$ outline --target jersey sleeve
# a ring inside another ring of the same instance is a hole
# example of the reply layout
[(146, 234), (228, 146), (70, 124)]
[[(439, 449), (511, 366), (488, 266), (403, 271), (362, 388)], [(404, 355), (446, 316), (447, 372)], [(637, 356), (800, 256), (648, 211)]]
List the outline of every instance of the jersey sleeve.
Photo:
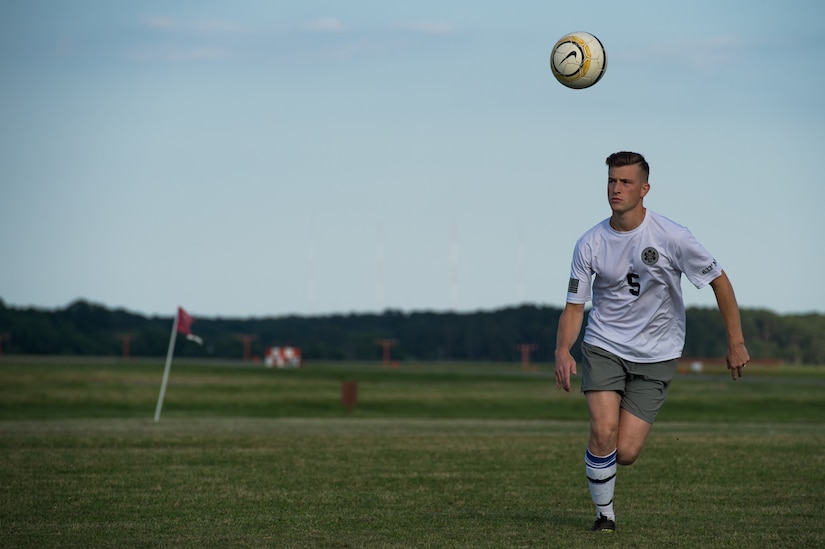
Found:
[(585, 241), (579, 240), (576, 244), (573, 255), (567, 291), (567, 295), (566, 302), (576, 304), (583, 304), (591, 300), (592, 296), (592, 280), (593, 276), (592, 263), (592, 249)]
[(685, 228), (679, 241), (679, 247), (676, 255), (678, 262), (678, 267), (698, 290), (722, 274), (722, 267), (715, 259), (698, 241), (689, 230)]

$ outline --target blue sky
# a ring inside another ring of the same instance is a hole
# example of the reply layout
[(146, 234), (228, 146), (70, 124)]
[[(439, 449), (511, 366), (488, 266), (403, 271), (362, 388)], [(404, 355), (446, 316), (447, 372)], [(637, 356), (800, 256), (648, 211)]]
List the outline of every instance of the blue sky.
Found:
[[(607, 216), (605, 156), (620, 149), (643, 152), (651, 164), (651, 189), (646, 206), (689, 227), (730, 274), (741, 306), (785, 313), (825, 312), (824, 184), (825, 132), (825, 7), (819, 2), (545, 2), (352, 2), (0, 1), (0, 297), (10, 306), (62, 307), (79, 298), (140, 313), (171, 315), (179, 304), (195, 315), (240, 317), (380, 311), (389, 308), (407, 311), (492, 309), (523, 303), (563, 306), (573, 244), (584, 231)], [(609, 52), (606, 76), (591, 90), (569, 90), (554, 81), (548, 63), (550, 48), (561, 35), (577, 29), (597, 34)], [(713, 306), (713, 292), (684, 283), (687, 305)]]

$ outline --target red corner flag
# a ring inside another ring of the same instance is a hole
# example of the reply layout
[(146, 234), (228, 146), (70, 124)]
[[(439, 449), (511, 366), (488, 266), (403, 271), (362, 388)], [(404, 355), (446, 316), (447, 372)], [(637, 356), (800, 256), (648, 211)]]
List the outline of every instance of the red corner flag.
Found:
[(191, 340), (199, 344), (203, 343), (202, 339), (192, 333), (192, 325), (194, 321), (193, 317), (186, 312), (183, 308), (179, 307), (178, 309), (177, 328), (177, 332), (186, 335), (187, 339)]
[(192, 333), (191, 329), (194, 319), (183, 308), (178, 307), (177, 315), (174, 321), (170, 338), (166, 362), (154, 419), (155, 423), (159, 421), (161, 411), (167, 384), (170, 371), (175, 342), (177, 333), (184, 334), (187, 338), (199, 344), (203, 343), (202, 339)]

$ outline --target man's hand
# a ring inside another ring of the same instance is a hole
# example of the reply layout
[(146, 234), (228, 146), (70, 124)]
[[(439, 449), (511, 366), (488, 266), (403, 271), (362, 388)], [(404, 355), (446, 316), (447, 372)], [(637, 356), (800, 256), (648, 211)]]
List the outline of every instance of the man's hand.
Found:
[(559, 318), (555, 356), (555, 375), (558, 389), (570, 392), (570, 375), (577, 375), (576, 363), (569, 351), (577, 339), (582, 325), (584, 310), (584, 304), (567, 303)]
[(743, 371), (750, 359), (749, 353), (745, 347), (741, 324), (740, 313), (732, 285), (726, 273), (722, 270), (722, 273), (710, 283), (714, 291), (721, 315), (726, 328), (728, 344), (728, 350), (726, 356), (727, 367), (730, 371), (733, 381), (743, 376)]
[(555, 374), (557, 386), (559, 390), (563, 389), (564, 391), (569, 392), (571, 387), (570, 381), (571, 375), (576, 375), (577, 371), (575, 359), (571, 356), (569, 352), (557, 353), (555, 360)]
[(749, 354), (743, 342), (735, 344), (729, 346), (726, 358), (727, 367), (730, 371), (732, 379), (735, 381), (743, 375), (744, 369), (750, 360)]

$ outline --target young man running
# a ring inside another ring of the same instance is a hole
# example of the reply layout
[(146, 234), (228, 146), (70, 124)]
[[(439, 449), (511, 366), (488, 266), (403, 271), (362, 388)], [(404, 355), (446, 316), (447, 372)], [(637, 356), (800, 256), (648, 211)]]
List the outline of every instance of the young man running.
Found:
[(644, 198), (649, 191), (649, 165), (640, 153), (618, 152), (607, 157), (608, 174), (607, 195), (612, 215), (586, 232), (577, 242), (574, 250), (566, 304), (559, 322), (555, 355), (555, 375), (558, 388), (570, 392), (570, 377), (578, 372), (570, 350), (581, 331), (585, 302), (592, 301), (582, 346), (582, 391), (585, 395), (590, 421), (590, 435), (585, 454), (585, 469), (597, 517), (592, 531), (613, 532), (616, 528), (613, 501), (617, 465), (631, 465), (638, 458), (673, 377), (684, 346), (685, 312), (681, 289), (682, 273), (698, 288), (709, 284), (712, 288), (727, 332), (727, 366), (734, 381), (741, 376), (750, 358), (744, 342), (739, 310), (732, 285), (721, 267), (687, 229), (644, 207)]

